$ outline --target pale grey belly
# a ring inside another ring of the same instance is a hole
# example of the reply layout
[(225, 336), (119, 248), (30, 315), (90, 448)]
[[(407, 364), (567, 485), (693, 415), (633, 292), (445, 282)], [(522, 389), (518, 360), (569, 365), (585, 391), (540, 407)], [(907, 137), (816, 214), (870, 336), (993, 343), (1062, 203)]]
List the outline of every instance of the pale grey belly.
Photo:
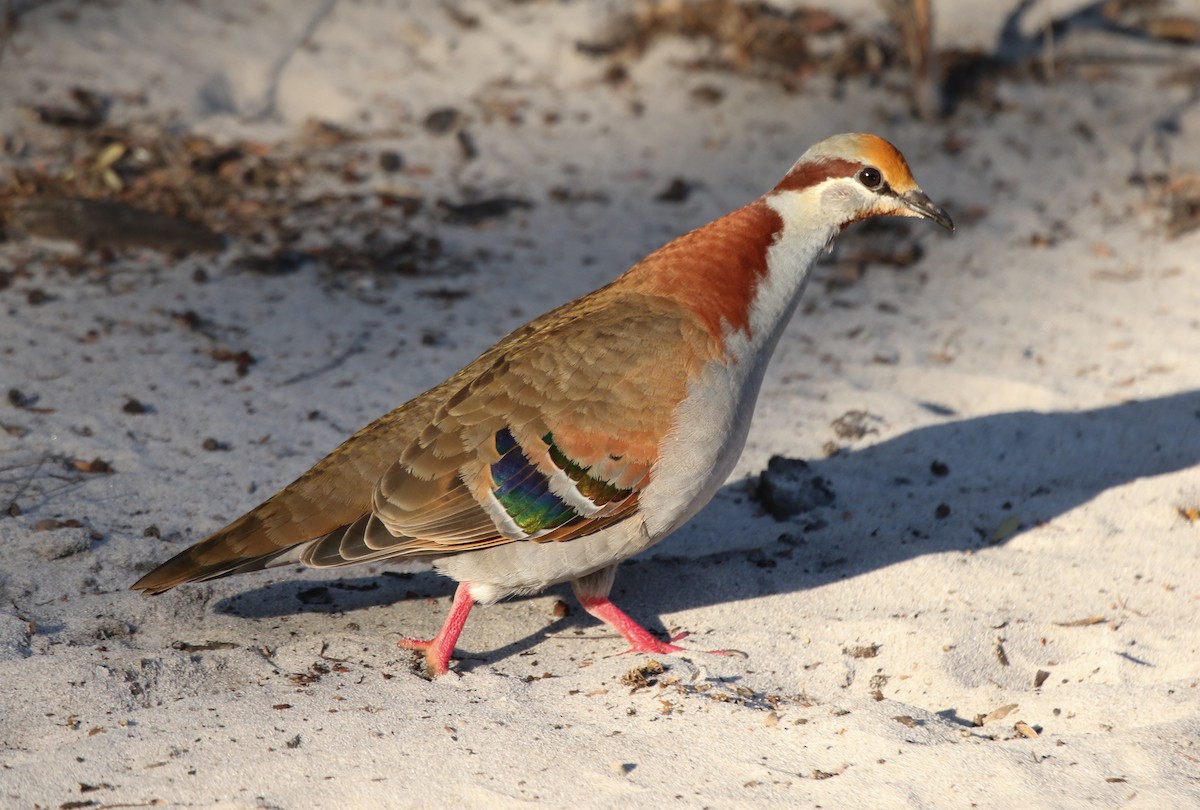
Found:
[(461, 582), (471, 583), (473, 597), (484, 604), (513, 595), (535, 593), (555, 584), (575, 579), (617, 563), (649, 547), (654, 542), (645, 531), (640, 514), (635, 514), (626, 520), (589, 535), (559, 542), (515, 541), (484, 549), (445, 556), (435, 560), (434, 565), (439, 571)]

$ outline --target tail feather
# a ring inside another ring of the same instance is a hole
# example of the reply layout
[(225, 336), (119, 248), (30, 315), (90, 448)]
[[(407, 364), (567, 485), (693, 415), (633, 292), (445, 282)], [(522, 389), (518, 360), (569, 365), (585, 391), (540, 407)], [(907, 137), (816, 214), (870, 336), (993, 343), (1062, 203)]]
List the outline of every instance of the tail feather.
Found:
[(295, 481), (246, 514), (194, 546), (185, 550), (137, 581), (131, 588), (155, 595), (187, 582), (200, 581), (300, 561), (300, 556), (314, 541), (345, 530), (369, 512), (375, 484), (395, 461), (395, 450), (411, 443), (414, 426), (428, 422), (441, 401), (438, 388), (423, 397), (413, 400), (357, 432)]
[(295, 556), (294, 546), (281, 546), (264, 542), (267, 531), (256, 509), (197, 544), (184, 550), (138, 580), (130, 587), (150, 595), (161, 593), (186, 582), (203, 581), (269, 567), (272, 563), (281, 564), (287, 561), (279, 558)]
[(392, 556), (396, 553), (395, 549), (390, 547), (381, 550), (369, 547), (367, 536), (383, 534), (389, 542), (389, 546), (394, 546), (398, 540), (389, 534), (379, 521), (372, 514), (368, 514), (353, 523), (339, 528), (329, 534), (306, 545), (299, 555), (299, 561), (308, 566), (321, 568), (342, 566)]

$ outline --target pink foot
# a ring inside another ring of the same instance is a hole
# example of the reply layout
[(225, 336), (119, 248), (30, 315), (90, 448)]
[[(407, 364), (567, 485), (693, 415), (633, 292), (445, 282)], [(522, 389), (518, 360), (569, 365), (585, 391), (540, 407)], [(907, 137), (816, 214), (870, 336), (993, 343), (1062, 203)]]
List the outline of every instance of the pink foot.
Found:
[(459, 584), (449, 613), (442, 627), (433, 639), (426, 640), (404, 637), (397, 643), (400, 648), (424, 652), (427, 673), (432, 679), (448, 673), (448, 665), (458, 638), (464, 626), (474, 602), (468, 583), (463, 582)]
[[(688, 651), (687, 649), (658, 639), (617, 607), (607, 596), (580, 596), (580, 602), (586, 611), (622, 634), (630, 644), (630, 648), (621, 654), (637, 653), (669, 655)], [(714, 650), (702, 652), (721, 655), (739, 655), (745, 658), (745, 653), (734, 650)], [(681, 632), (669, 639), (671, 643), (687, 637), (688, 632)]]

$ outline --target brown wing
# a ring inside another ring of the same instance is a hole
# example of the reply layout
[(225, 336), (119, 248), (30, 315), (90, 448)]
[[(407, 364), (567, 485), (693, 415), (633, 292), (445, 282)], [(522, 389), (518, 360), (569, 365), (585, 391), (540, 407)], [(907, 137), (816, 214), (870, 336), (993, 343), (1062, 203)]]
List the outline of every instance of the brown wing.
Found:
[(140, 579), (133, 588), (155, 594), (178, 584), (261, 568), (278, 559), (323, 566), (396, 556), (445, 554), (520, 540), (555, 541), (583, 536), (633, 513), (677, 404), (686, 393), (687, 375), (715, 352), (712, 336), (683, 315), (678, 306), (662, 298), (625, 293), (613, 284), (522, 327), (446, 382), (365, 427), (293, 483), (256, 508)]
[[(634, 514), (639, 492), (647, 485), (661, 440), (671, 428), (675, 407), (685, 394), (688, 368), (678, 349), (702, 338), (697, 330), (684, 335), (686, 320), (668, 306), (647, 300), (636, 309), (647, 314), (636, 322), (618, 308), (591, 312), (585, 321), (564, 322), (495, 362), (446, 401), (430, 424), (406, 447), (375, 488), (371, 515), (344, 531), (335, 532), (306, 548), (300, 559), (309, 565), (336, 565), (391, 556), (447, 554), (516, 541), (560, 542), (585, 536)], [(640, 351), (629, 351), (631, 336), (637, 335)]]

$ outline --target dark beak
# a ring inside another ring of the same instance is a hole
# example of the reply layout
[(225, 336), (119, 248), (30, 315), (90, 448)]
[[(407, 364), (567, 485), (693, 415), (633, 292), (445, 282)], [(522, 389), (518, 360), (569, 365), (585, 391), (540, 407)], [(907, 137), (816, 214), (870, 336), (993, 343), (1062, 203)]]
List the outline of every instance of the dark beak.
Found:
[(911, 210), (923, 217), (931, 220), (949, 231), (954, 231), (955, 227), (952, 220), (945, 210), (936, 205), (925, 193), (919, 190), (912, 190), (899, 195), (899, 199)]

